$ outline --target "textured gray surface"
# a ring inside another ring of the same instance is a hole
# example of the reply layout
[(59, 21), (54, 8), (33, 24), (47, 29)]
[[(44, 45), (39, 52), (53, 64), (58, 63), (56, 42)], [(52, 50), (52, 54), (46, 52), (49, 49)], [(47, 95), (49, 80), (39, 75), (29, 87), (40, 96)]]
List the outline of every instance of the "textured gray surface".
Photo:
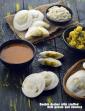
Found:
[[(31, 65), (30, 64), (29, 72), (28, 69), (24, 70), (23, 68), (23, 71), (13, 72), (5, 68), (1, 62), (0, 65), (0, 111), (74, 111), (73, 109), (66, 110), (64, 109), (55, 109), (57, 110), (51, 109), (46, 109), (46, 107), (41, 107), (40, 108), (39, 103), (45, 103), (47, 102), (49, 97), (51, 97), (53, 101), (53, 102), (58, 103), (80, 103), (80, 105), (83, 105), (83, 110), (76, 109), (75, 111), (81, 111), (85, 111), (85, 102), (81, 102), (77, 101), (65, 94), (65, 93), (62, 86), (62, 81), (65, 73), (70, 67), (71, 66), (80, 59), (83, 58), (85, 58), (85, 55), (79, 54), (78, 55), (70, 51), (65, 45), (62, 39), (62, 35), (60, 38), (56, 38), (52, 40), (42, 42), (36, 45), (37, 50), (37, 54), (35, 59)], [(24, 78), (29, 74), (36, 72), (45, 71), (43, 70), (48, 70), (52, 71), (56, 73), (60, 79), (60, 84), (59, 82), (58, 87), (51, 91), (42, 93), (40, 96), (34, 99), (31, 99), (27, 98), (22, 94), (21, 89), (21, 85)], [(20, 5), (20, 9), (26, 9), (35, 7), (42, 4), (50, 3), (55, 2), (60, 0), (0, 0), (0, 13), (1, 29), (3, 33), (3, 34), (0, 35), (0, 44), (7, 40), (15, 38), (15, 36), (12, 31), (11, 31), (3, 18), (6, 15), (10, 13), (8, 12), (12, 13), (16, 11), (15, 6), (16, 8), (16, 3), (19, 3)], [(37, 61), (39, 52), (43, 51), (46, 50), (57, 50), (64, 54), (65, 56), (63, 60), (62, 61), (63, 65), (62, 67), (57, 69), (55, 68), (51, 68), (43, 67), (39, 66), (38, 62)], [(84, 15), (85, 6), (84, 8), (85, 1), (83, 0), (79, 1), (81, 0), (66, 0), (66, 1), (65, 4), (70, 7), (73, 11), (74, 15), (74, 19), (79, 20), (79, 21), (84, 23), (85, 13)]]

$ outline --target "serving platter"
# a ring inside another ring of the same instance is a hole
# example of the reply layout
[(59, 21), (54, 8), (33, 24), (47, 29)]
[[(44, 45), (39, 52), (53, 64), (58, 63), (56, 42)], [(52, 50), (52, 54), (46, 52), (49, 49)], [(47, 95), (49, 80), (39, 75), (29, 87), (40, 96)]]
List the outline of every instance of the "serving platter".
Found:
[(85, 97), (79, 97), (77, 96), (73, 93), (68, 90), (66, 86), (66, 81), (67, 83), (68, 78), (76, 72), (83, 69), (84, 71), (85, 69), (83, 67), (83, 62), (85, 62), (85, 59), (82, 59), (77, 62), (69, 69), (68, 70), (65, 75), (63, 79), (63, 87), (65, 92), (70, 96), (78, 100), (85, 100)]
[[(14, 14), (6, 17), (5, 17), (7, 22), (9, 26), (12, 30), (19, 38), (24, 39), (26, 31), (20, 32), (14, 29), (13, 24), (13, 22)], [(48, 22), (50, 24), (51, 28), (50, 26), (49, 31), (49, 32), (51, 36), (54, 32), (58, 31), (59, 28), (55, 26), (57, 25), (55, 25), (50, 23), (49, 22), (45, 17), (44, 21)], [(40, 10), (41, 12), (45, 14), (46, 9), (51, 5), (42, 5), (40, 6), (35, 8), (36, 10)], [(42, 39), (45, 39), (43, 38), (36, 38), (38, 39), (34, 39), (30, 41), (33, 42), (33, 43)], [(45, 38), (46, 38), (46, 37), (45, 36)]]
[[(62, 26), (57, 26), (57, 25), (52, 23), (47, 20), (46, 15), (46, 9), (47, 11), (48, 7), (54, 5), (52, 4), (44, 4), (46, 5), (41, 5), (35, 8), (37, 10), (41, 11), (45, 16), (44, 21), (45, 21), (50, 24), (51, 27), (50, 27), (48, 31), (49, 31), (50, 36), (46, 37), (39, 38), (33, 39), (30, 41), (33, 43), (37, 43), (46, 39), (52, 39), (59, 36), (61, 34), (62, 30), (69, 26), (69, 25), (78, 24), (77, 20), (75, 23), (75, 21), (70, 23), (65, 26), (65, 25), (61, 27)], [(10, 15), (5, 17), (6, 21), (8, 24), (11, 30), (16, 34), (18, 38), (23, 39), (24, 39), (26, 31), (21, 32), (14, 29), (13, 24), (13, 22), (14, 14)], [(63, 5), (63, 4), (64, 3), (60, 4)]]

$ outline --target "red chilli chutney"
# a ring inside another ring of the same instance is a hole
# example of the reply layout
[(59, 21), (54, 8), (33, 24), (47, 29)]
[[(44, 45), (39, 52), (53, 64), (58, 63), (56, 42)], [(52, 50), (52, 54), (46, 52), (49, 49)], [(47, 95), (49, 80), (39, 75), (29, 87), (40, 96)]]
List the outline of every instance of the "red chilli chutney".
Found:
[(31, 47), (27, 45), (23, 44), (21, 44), (17, 43), (18, 44), (14, 43), (16, 44), (12, 44), (7, 46), (1, 51), (0, 55), (1, 59), (9, 63), (17, 64), (26, 62), (32, 59), (33, 55), (33, 51)]

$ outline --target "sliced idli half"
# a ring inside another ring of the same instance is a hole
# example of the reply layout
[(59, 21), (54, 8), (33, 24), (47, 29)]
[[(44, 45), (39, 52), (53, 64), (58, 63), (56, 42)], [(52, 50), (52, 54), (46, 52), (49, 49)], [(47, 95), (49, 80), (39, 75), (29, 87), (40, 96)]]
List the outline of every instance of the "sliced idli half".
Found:
[(33, 74), (32, 74), (28, 76), (27, 76), (23, 82), (22, 87), (22, 91), (25, 96), (32, 98), (39, 96), (44, 90), (45, 88), (45, 81), (43, 77), (39, 76), (39, 74), (37, 73)]
[(59, 81), (59, 80), (58, 76), (54, 73), (50, 71), (44, 71), (40, 73), (41, 75), (45, 80), (45, 90), (49, 90), (53, 89), (58, 85)]
[(20, 10), (22, 11), (18, 11), (15, 15), (13, 21), (13, 25), (16, 30), (21, 31), (27, 30), (31, 25), (33, 21), (32, 20), (32, 15), (28, 13), (28, 10)]
[(36, 21), (41, 21), (39, 20), (43, 21), (44, 17), (44, 15), (41, 11), (33, 9), (29, 10), (28, 12), (30, 16), (31, 14), (33, 23)]

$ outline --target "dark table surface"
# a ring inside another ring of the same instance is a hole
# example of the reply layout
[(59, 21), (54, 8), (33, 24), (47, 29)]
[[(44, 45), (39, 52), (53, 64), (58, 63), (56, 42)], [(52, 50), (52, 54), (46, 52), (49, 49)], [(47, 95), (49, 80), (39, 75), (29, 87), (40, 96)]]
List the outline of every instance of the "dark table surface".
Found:
[[(65, 93), (62, 86), (62, 81), (66, 71), (71, 67), (74, 63), (83, 58), (85, 58), (85, 55), (83, 54), (76, 54), (73, 52), (72, 52), (67, 48), (62, 39), (62, 36), (61, 35), (60, 37), (50, 40), (39, 43), (36, 46), (37, 50), (37, 54), (35, 59), (32, 64), (31, 64), (29, 69), (27, 69), (22, 72), (21, 71), (15, 72), (8, 70), (1, 62), (0, 65), (0, 111), (85, 111), (85, 102), (81, 102), (74, 99), (70, 97), (66, 94)], [(48, 92), (44, 92), (38, 97), (34, 99), (31, 99), (27, 98), (22, 94), (21, 87), (22, 82), (26, 76), (32, 73), (43, 71), (45, 70), (49, 70), (55, 72), (58, 76), (60, 80), (60, 82), (58, 85), (58, 87), (53, 90)], [(5, 17), (5, 16), (15, 12), (19, 9), (17, 8), (24, 9), (33, 8), (39, 5), (56, 2), (60, 0), (0, 0), (0, 44), (10, 39), (16, 38), (15, 37), (15, 36), (6, 23), (6, 22), (3, 17)], [(61, 68), (55, 69), (57, 68), (52, 68), (40, 67), (37, 61), (39, 52), (43, 51), (45, 50), (53, 50), (58, 51), (64, 54), (65, 56), (62, 62), (63, 62), (63, 64)], [(72, 10), (74, 14), (74, 20), (78, 20), (80, 22), (84, 24), (85, 22), (85, 0), (61, 0), (62, 1), (63, 1), (65, 5), (69, 6)], [(42, 107), (38, 104), (42, 103), (46, 103), (49, 102), (49, 98), (53, 103), (80, 103), (78, 104), (84, 108), (82, 109), (47, 109), (46, 107)], [(17, 3), (18, 7), (16, 8), (15, 9)], [(20, 8), (19, 6), (20, 4)]]

